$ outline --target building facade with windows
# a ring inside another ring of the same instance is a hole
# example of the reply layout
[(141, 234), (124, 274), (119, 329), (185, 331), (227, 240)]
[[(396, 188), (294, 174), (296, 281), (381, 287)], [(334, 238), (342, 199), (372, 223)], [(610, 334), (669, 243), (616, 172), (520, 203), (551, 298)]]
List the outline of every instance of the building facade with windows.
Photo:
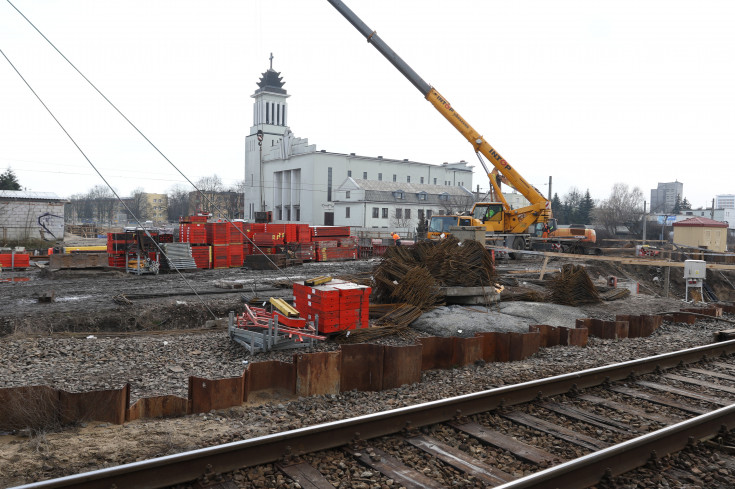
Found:
[(715, 196), (715, 208), (726, 209), (735, 209), (735, 194), (722, 194)]
[(471, 210), (474, 201), (474, 194), (463, 186), (419, 184), (348, 178), (336, 190), (334, 200), (335, 224), (365, 229), (376, 229), (387, 228), (404, 232), (414, 230), (422, 219), (430, 220), (432, 215), (445, 214), (455, 214)]
[(423, 185), (447, 188), (454, 187), (472, 188), (472, 167), (464, 161), (436, 165), (412, 161), (331, 152), (319, 150), (305, 139), (295, 137), (288, 125), (287, 93), (279, 73), (273, 70), (272, 65), (270, 69), (262, 74), (258, 88), (252, 96), (254, 100), (253, 124), (245, 141), (245, 182), (244, 219), (253, 220), (258, 211), (272, 212), (274, 222), (302, 222), (314, 225), (337, 225), (345, 221), (336, 209), (337, 190), (347, 179), (409, 185)]
[(683, 200), (683, 183), (676, 181), (674, 182), (663, 183), (659, 182), (656, 189), (651, 189), (651, 197), (650, 201), (651, 205), (651, 212), (660, 214), (672, 212), (676, 203), (677, 197)]

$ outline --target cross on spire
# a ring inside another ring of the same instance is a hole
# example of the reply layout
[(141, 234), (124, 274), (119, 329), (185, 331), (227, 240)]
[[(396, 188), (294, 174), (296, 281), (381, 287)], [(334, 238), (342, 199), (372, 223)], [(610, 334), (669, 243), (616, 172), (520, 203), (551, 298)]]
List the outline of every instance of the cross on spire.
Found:
[(274, 57), (272, 51), (270, 54), (270, 67), (271, 71), (273, 69), (272, 66), (273, 59)]

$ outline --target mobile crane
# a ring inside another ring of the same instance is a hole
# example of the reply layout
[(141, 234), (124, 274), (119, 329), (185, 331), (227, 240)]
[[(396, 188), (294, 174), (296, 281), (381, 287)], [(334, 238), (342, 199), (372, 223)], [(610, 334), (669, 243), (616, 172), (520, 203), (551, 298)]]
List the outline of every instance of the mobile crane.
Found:
[[(472, 145), (486, 173), (495, 192), (501, 202), (479, 202), (474, 204), (471, 217), (485, 228), (487, 237), (496, 244), (517, 250), (530, 248), (530, 237), (541, 236), (542, 229), (554, 230), (557, 222), (552, 218), (550, 201), (531, 185), (463, 118), (439, 92), (425, 81), (406, 63), (372, 30), (350, 9), (340, 0), (328, 0), (367, 40), (371, 44), (407, 78), (422, 94)], [(512, 186), (528, 200), (530, 205), (517, 209), (511, 209), (501, 192), (498, 180), (488, 169), (482, 156), (489, 160), (502, 176), (504, 182)]]

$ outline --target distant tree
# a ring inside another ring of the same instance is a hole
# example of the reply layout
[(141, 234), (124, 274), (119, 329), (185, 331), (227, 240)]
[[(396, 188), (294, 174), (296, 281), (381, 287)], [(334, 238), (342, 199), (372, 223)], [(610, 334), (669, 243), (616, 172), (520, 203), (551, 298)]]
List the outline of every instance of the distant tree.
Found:
[(169, 221), (178, 222), (179, 218), (189, 215), (189, 193), (186, 188), (181, 185), (176, 185), (168, 190), (167, 194), (168, 198), (168, 207), (167, 212)]
[(553, 193), (555, 194), (551, 200), (551, 207), (553, 216), (557, 219), (558, 223), (561, 224), (564, 218), (562, 206), (562, 203), (557, 193)]
[(596, 205), (590, 194), (589, 189), (587, 189), (579, 205), (578, 214), (579, 224), (592, 224), (593, 213)]
[(0, 175), (0, 190), (21, 190), (21, 186), (19, 183), (15, 174), (11, 168), (9, 168)]
[(115, 209), (118, 201), (111, 190), (107, 186), (97, 185), (91, 189), (87, 195), (87, 198), (93, 202), (93, 216), (98, 224), (106, 223), (111, 223), (113, 219)]
[(691, 210), (691, 204), (685, 196), (682, 201), (680, 206), (681, 208), (681, 210)]
[(219, 214), (216, 208), (221, 207), (220, 202), (217, 201), (216, 195), (224, 190), (224, 186), (220, 177), (215, 174), (211, 176), (201, 178), (195, 182), (195, 185), (201, 193), (200, 198), (200, 211), (207, 213)]
[(578, 223), (579, 215), (579, 207), (582, 199), (582, 195), (576, 187), (572, 187), (565, 195), (562, 205), (563, 213), (565, 220), (566, 221), (560, 224), (573, 224)]
[(152, 210), (147, 198), (146, 194), (143, 188), (136, 188), (129, 199), (126, 199), (126, 204), (133, 215), (142, 221), (147, 220), (150, 216)]
[(410, 229), (412, 226), (412, 219), (405, 216), (405, 209), (395, 209), (390, 219), (390, 226), (394, 228), (406, 229)]
[(611, 237), (615, 235), (618, 226), (626, 226), (632, 233), (637, 234), (641, 231), (641, 227), (642, 205), (643, 197), (642, 191), (637, 187), (630, 189), (626, 184), (620, 183), (616, 183), (613, 187), (612, 191), (608, 199), (602, 200), (594, 213), (594, 222), (604, 228)]
[(681, 205), (681, 199), (680, 195), (677, 195), (676, 198), (672, 211), (673, 214), (678, 214), (680, 213), (682, 208)]

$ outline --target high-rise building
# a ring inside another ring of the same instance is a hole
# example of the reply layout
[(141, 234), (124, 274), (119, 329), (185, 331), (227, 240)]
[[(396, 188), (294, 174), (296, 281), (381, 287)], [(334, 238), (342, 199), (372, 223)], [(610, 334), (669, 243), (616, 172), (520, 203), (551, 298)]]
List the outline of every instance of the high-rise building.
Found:
[(683, 183), (676, 181), (675, 182), (663, 183), (659, 182), (657, 189), (651, 189), (651, 203), (650, 212), (654, 214), (668, 213), (672, 212), (678, 198), (683, 200)]
[(723, 194), (715, 196), (715, 208), (720, 209), (730, 209), (735, 208), (735, 194)]

